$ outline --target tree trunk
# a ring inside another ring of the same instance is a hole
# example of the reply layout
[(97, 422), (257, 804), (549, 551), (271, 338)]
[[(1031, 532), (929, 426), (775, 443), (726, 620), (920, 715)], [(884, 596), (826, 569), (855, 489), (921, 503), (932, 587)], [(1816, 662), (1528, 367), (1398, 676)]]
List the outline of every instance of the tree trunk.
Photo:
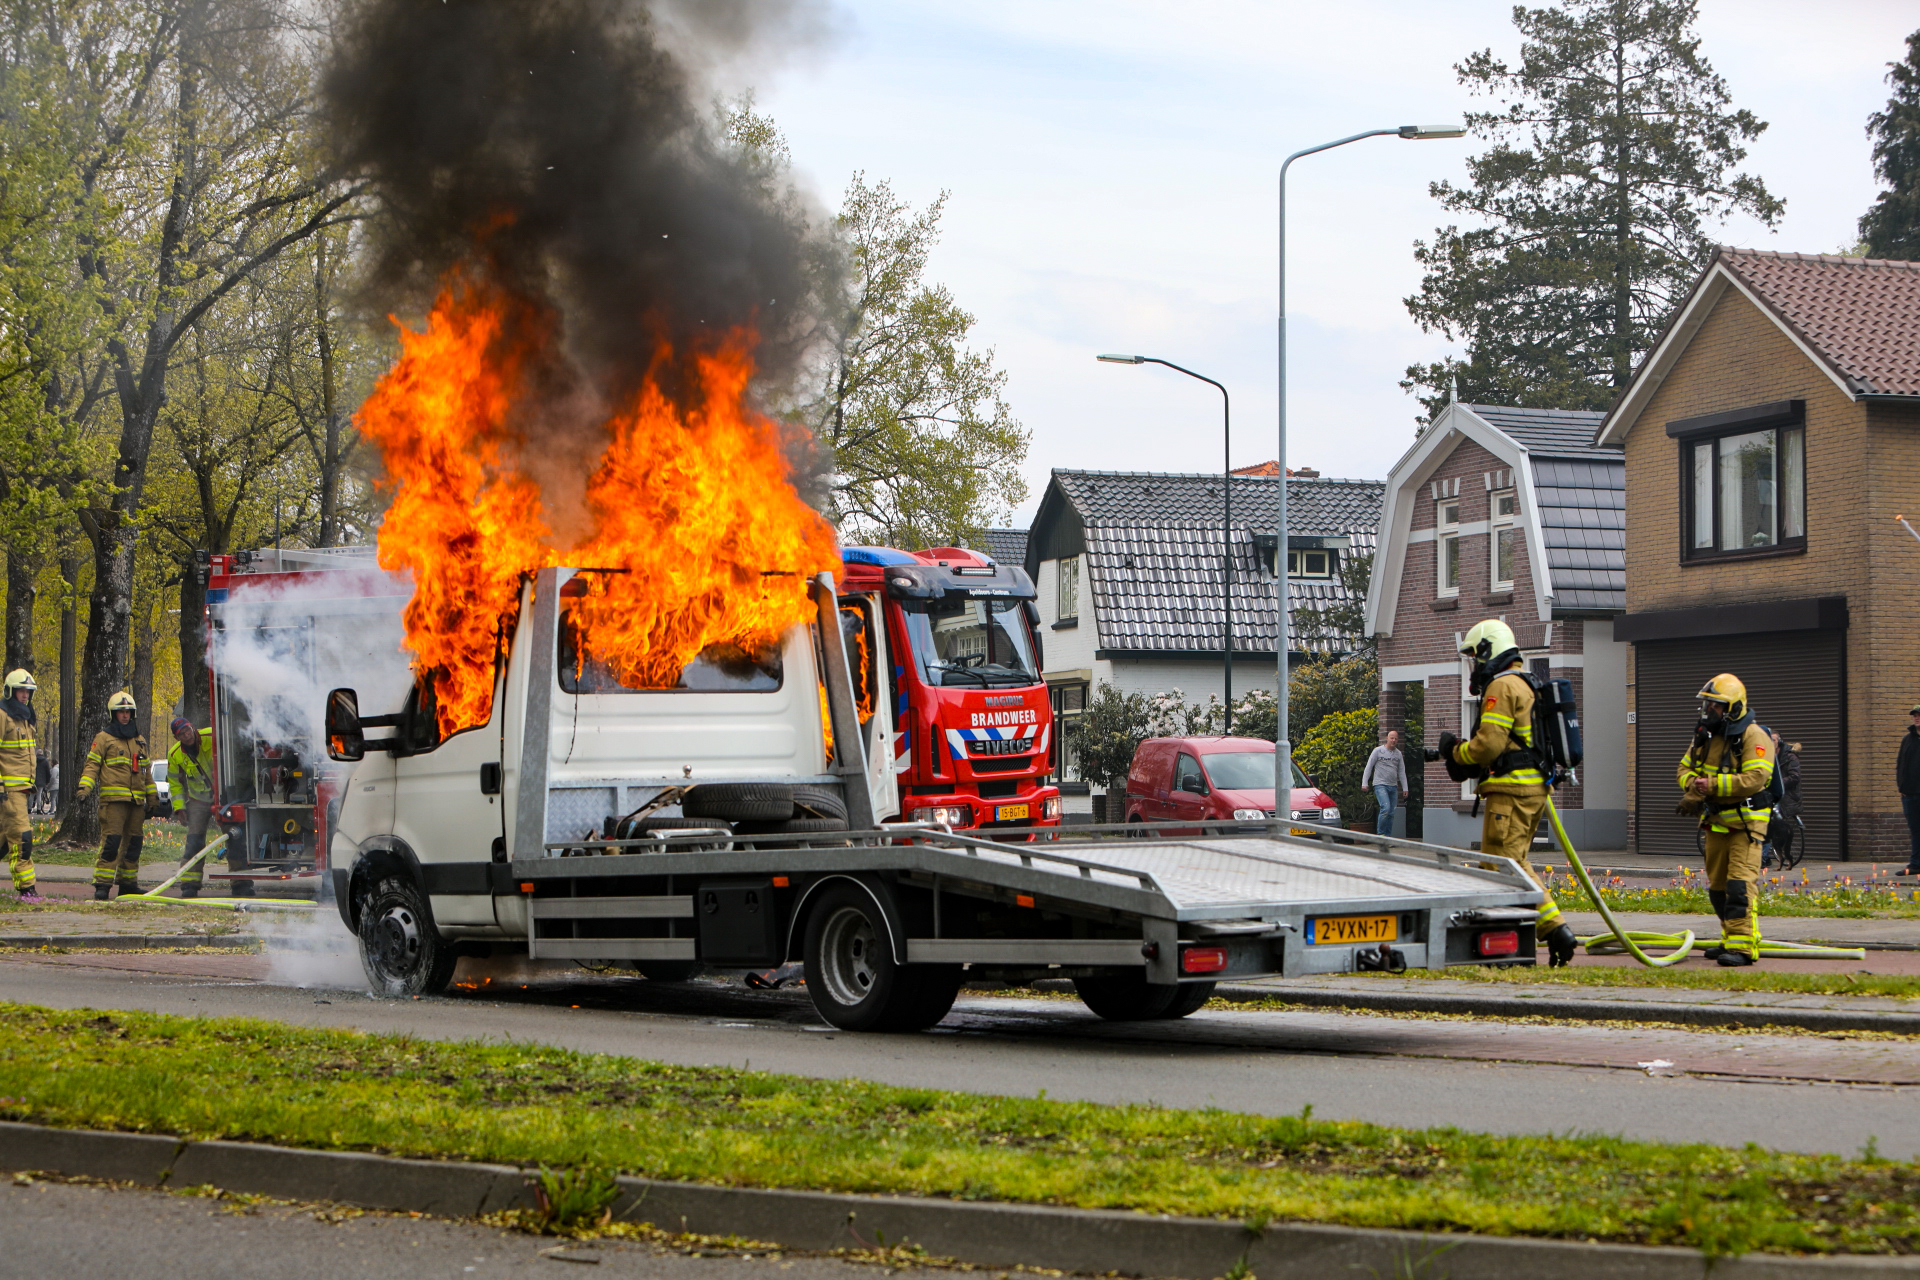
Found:
[(327, 238), (321, 235), (316, 242), (315, 291), (315, 321), (321, 372), (322, 411), (325, 424), (325, 439), (320, 468), (320, 502), (318, 547), (334, 547), (338, 536), (338, 510), (340, 475), (343, 465), (340, 449), (345, 417), (337, 408), (335, 361), (329, 325), (329, 277), (327, 269)]
[(80, 706), (78, 664), (78, 581), (83, 561), (71, 542), (62, 545), (59, 566), (63, 584), (60, 654), (60, 712), (58, 750), (60, 768), (59, 809), (64, 819), (57, 840), (89, 845), (100, 835), (97, 814), (91, 805), (75, 804), (76, 787), (84, 765), (80, 743)]
[(10, 547), (7, 552), (7, 589), (5, 635), (5, 667), (8, 672), (20, 667), (32, 671), (35, 665), (34, 646), (34, 624), (39, 572), (43, 560), (40, 554), (24, 554)]
[(134, 636), (131, 691), (137, 703), (136, 723), (142, 726), (145, 737), (150, 745), (160, 740), (156, 728), (167, 722), (153, 703), (154, 673), (154, 633), (148, 601), (143, 598), (136, 602), (133, 632)]
[(189, 564), (179, 588), (179, 605), (178, 638), (182, 672), (183, 706), (180, 713), (200, 728), (210, 725), (210, 688), (205, 618), (207, 590), (200, 566)]

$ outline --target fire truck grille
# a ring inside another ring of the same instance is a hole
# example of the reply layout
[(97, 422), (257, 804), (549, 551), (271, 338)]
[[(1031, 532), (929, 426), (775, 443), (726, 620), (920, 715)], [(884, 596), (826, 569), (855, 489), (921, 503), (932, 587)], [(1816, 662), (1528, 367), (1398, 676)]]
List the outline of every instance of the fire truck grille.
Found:
[(1024, 770), (1029, 767), (1031, 756), (976, 758), (968, 761), (975, 773), (993, 773), (1014, 772)]

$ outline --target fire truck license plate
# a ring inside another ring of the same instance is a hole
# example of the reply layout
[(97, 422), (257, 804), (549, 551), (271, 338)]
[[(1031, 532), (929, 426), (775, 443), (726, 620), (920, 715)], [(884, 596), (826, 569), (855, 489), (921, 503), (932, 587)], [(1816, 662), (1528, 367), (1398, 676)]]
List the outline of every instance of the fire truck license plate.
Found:
[(1030, 819), (1030, 804), (998, 805), (996, 812), (996, 821), (1005, 821)]
[(1398, 937), (1398, 917), (1394, 915), (1360, 916), (1309, 918), (1306, 923), (1306, 940), (1309, 945), (1369, 943), (1395, 941)]

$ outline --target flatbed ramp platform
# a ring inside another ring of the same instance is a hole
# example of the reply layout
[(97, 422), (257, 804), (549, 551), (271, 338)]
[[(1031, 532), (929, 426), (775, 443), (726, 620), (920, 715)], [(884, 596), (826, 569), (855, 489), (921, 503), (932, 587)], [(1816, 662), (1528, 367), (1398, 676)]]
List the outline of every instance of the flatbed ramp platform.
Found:
[(1249, 831), (1245, 823), (1207, 832), (1187, 823), (1175, 833), (1050, 828), (986, 839), (918, 826), (798, 837), (745, 837), (719, 829), (631, 841), (561, 842), (510, 864), (533, 958), (700, 963), (719, 968), (753, 968), (806, 959), (824, 902), (868, 904), (872, 939), (899, 965), (945, 967), (1014, 981), (1122, 972), (1156, 985), (1361, 970), (1397, 971), (1457, 964), (1531, 964), (1540, 892), (1510, 860), (1387, 838), (1292, 825)]

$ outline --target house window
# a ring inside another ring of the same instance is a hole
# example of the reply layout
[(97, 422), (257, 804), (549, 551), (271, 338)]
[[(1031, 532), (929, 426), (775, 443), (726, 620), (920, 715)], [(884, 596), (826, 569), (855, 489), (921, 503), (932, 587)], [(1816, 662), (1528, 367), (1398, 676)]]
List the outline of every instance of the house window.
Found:
[(1459, 529), (1459, 501), (1455, 499), (1441, 502), (1437, 507), (1437, 521), (1438, 593), (1442, 597), (1458, 595), (1462, 577), (1462, 544)]
[(1084, 682), (1055, 684), (1050, 690), (1055, 722), (1051, 765), (1057, 780), (1069, 790), (1084, 794), (1086, 787), (1078, 768), (1078, 751), (1089, 686)]
[(1686, 559), (1700, 559), (1805, 547), (1805, 432), (1803, 423), (1799, 421), (1703, 438), (1692, 435), (1681, 444), (1687, 510), (1684, 517)]
[(1288, 554), (1288, 571), (1290, 577), (1328, 579), (1333, 576), (1334, 554), (1330, 550), (1290, 550)]
[(1081, 557), (1073, 557), (1058, 560), (1057, 609), (1057, 619), (1064, 622), (1077, 619), (1079, 611)]
[(1500, 490), (1491, 494), (1490, 513), (1491, 582), (1495, 590), (1512, 589), (1523, 549), (1524, 532), (1519, 525), (1517, 490)]

